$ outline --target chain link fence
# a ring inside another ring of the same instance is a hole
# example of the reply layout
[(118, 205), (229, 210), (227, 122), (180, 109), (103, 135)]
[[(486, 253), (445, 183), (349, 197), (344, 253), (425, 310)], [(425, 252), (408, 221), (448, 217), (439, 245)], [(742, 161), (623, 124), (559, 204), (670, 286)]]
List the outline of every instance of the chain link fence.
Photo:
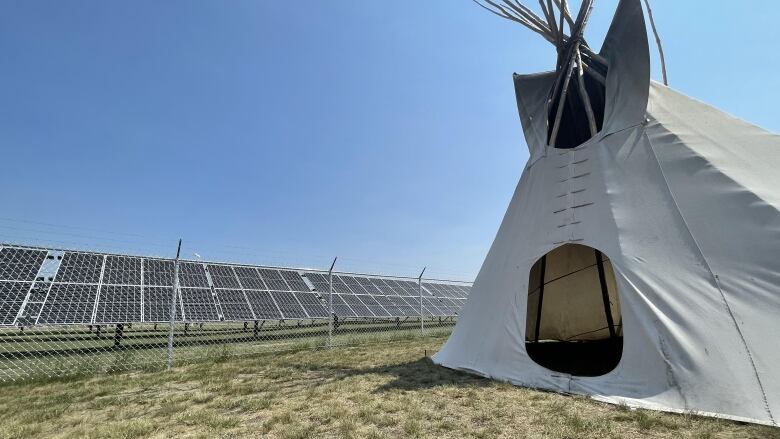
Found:
[(448, 335), (469, 293), (469, 283), (373, 274), (337, 272), (332, 264), (329, 270), (264, 266), (179, 259), (129, 255), (0, 243), (0, 382), (132, 370), (159, 370), (190, 362), (283, 350), (329, 348), (362, 343), (379, 343), (412, 337)]

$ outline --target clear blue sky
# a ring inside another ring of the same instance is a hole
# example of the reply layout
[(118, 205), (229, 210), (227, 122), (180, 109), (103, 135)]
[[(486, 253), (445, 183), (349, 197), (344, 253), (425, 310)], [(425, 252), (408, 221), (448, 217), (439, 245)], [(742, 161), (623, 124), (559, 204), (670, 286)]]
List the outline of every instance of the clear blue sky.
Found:
[[(484, 12), (468, 0), (188, 1), (1, 1), (0, 6), (0, 207), (0, 240), (65, 244), (172, 256), (176, 237), (185, 239), (184, 255), (249, 262), (325, 266), (334, 254), (342, 258), (341, 268), (411, 274), (426, 264), (435, 276), (470, 280), (476, 273), (496, 231), (528, 155), (517, 116), (510, 74), (548, 70), (553, 66), (554, 48), (529, 31)], [(780, 57), (776, 53), (780, 13), (774, 0), (754, 0), (749, 2), (653, 0), (653, 7), (666, 50), (672, 87), (774, 131), (779, 131)], [(617, 0), (599, 1), (587, 36), (599, 48)]]

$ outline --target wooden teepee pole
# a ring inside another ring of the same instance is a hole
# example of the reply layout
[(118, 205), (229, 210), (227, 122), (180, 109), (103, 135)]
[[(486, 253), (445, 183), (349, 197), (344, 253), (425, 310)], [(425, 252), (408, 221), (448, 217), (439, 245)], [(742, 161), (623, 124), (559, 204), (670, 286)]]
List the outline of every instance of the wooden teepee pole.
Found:
[[(593, 7), (593, 0), (583, 0), (573, 29), (571, 38), (574, 42), (571, 51), (568, 55), (568, 62), (565, 68), (565, 73), (562, 67), (561, 72), (565, 78), (563, 84), (554, 121), (549, 144), (555, 147), (560, 127), (561, 120), (571, 78), (575, 62), (575, 58), (579, 51), (582, 44), (582, 35)], [(555, 90), (552, 94), (555, 95)]]
[(583, 66), (585, 70), (586, 73), (588, 74), (602, 85), (606, 85), (606, 78), (599, 72), (591, 66), (584, 62), (583, 61)]
[[(550, 137), (550, 141), (549, 143), (552, 147), (556, 145), (557, 138), (560, 127), (561, 120), (570, 82), (574, 66), (574, 61), (573, 56), (570, 56), (568, 60), (568, 64), (566, 68), (563, 85), (562, 87), (552, 131)], [(579, 40), (572, 49), (574, 51), (578, 51), (580, 44)]]
[(591, 136), (595, 136), (598, 130), (590, 99), (586, 87), (584, 79), (583, 62), (579, 50), (577, 50), (576, 54), (578, 69), (577, 75), (578, 81), (578, 88), (581, 99), (585, 108), (586, 113)]
[[(571, 16), (566, 0), (554, 0), (554, 2), (561, 12), (563, 17), (569, 25), (570, 29), (573, 29), (574, 25), (574, 22)], [(563, 26), (560, 27), (563, 29)]]
[(664, 85), (668, 86), (668, 82), (666, 66), (663, 48), (661, 42), (660, 37), (657, 31), (654, 21), (652, 10), (648, 0), (644, 0), (648, 13), (648, 15), (657, 45), (659, 52), (663, 78)]

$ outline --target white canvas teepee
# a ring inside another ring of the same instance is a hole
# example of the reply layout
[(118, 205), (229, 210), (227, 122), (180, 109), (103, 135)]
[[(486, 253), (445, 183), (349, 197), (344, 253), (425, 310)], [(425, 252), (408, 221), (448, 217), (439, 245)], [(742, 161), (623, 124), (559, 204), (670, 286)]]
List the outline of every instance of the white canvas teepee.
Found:
[[(557, 72), (515, 77), (518, 109), (531, 155), (501, 225), (451, 337), (433, 359), (437, 364), (520, 385), (589, 396), (608, 402), (668, 411), (685, 411), (771, 425), (780, 423), (780, 137), (733, 117), (650, 80), (648, 42), (640, 0), (621, 0), (602, 50), (587, 61), (605, 60), (603, 106), (598, 101), (598, 88), (588, 84), (593, 110), (586, 109), (581, 99), (566, 107), (571, 116), (557, 123), (562, 136), (579, 128), (571, 117), (593, 111), (598, 120), (596, 133), (571, 149), (551, 147), (551, 131), (556, 123), (555, 98), (566, 60), (560, 61)], [(616, 361), (598, 373), (571, 371), (570, 364), (602, 354)], [(531, 356), (553, 343), (577, 340), (563, 356), (547, 363)], [(588, 351), (588, 344), (606, 340), (618, 347), (609, 354), (599, 349)]]

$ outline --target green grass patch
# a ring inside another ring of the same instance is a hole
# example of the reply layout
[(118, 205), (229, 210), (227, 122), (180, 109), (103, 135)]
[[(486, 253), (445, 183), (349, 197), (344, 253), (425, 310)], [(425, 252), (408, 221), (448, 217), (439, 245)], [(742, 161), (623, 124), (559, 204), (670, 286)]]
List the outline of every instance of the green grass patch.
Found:
[(438, 367), (423, 355), (436, 352), (445, 338), (406, 338), (353, 347), (246, 354), (237, 354), (234, 347), (213, 346), (209, 360), (182, 364), (170, 371), (128, 372), (38, 381), (0, 386), (0, 438), (49, 437), (259, 437), (292, 439), (315, 438), (431, 438), (454, 437), (477, 438), (611, 438), (651, 437), (656, 438), (780, 438), (779, 429), (699, 417), (694, 414), (674, 415), (603, 404), (583, 397), (573, 397), (516, 387)]

